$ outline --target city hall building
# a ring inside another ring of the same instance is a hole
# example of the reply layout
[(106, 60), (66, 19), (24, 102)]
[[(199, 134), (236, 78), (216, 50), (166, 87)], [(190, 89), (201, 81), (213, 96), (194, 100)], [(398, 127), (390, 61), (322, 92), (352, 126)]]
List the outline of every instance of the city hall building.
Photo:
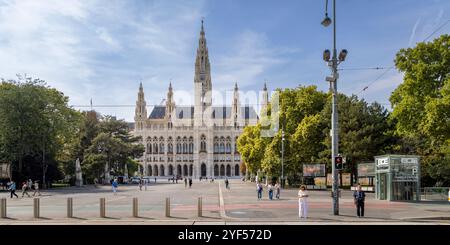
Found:
[[(205, 177), (238, 177), (242, 175), (240, 170), (241, 158), (236, 146), (237, 139), (246, 125), (255, 125), (258, 121), (258, 116), (254, 108), (250, 106), (241, 106), (237, 84), (234, 84), (233, 97), (231, 106), (212, 106), (212, 82), (209, 55), (202, 21), (195, 63), (194, 88), (194, 106), (177, 106), (174, 101), (172, 84), (169, 83), (165, 105), (154, 106), (148, 117), (142, 82), (140, 85), (136, 104), (133, 135), (142, 137), (142, 143), (145, 147), (144, 155), (139, 160), (141, 168), (140, 173), (146, 176), (164, 176), (168, 177), (177, 176), (190, 176), (194, 178)], [(261, 109), (268, 104), (268, 92), (265, 84), (261, 96)]]

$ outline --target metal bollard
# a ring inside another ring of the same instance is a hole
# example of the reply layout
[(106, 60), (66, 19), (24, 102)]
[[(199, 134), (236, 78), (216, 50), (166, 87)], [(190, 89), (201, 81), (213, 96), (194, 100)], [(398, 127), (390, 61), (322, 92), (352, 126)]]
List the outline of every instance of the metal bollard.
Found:
[(166, 198), (165, 214), (166, 217), (170, 217), (170, 198)]
[(198, 197), (198, 217), (202, 217), (202, 197)]
[(133, 198), (133, 217), (139, 217), (138, 212), (138, 198), (134, 197), (136, 198)]
[(67, 198), (67, 216), (68, 218), (72, 218), (73, 216), (73, 198)]
[(100, 198), (100, 216), (101, 218), (105, 218), (106, 217), (106, 213), (105, 198)]
[(33, 210), (34, 218), (39, 218), (40, 216), (40, 199), (38, 198), (34, 198), (33, 203)]
[(7, 216), (7, 207), (6, 200), (8, 199), (4, 198), (1, 198), (0, 207), (0, 218), (6, 218)]

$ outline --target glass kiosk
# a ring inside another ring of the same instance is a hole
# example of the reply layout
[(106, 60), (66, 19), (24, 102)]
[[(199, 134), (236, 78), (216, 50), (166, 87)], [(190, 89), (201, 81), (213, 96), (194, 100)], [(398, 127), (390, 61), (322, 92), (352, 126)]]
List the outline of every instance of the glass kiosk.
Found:
[(375, 171), (376, 199), (380, 200), (399, 201), (420, 201), (420, 160), (419, 156), (411, 155), (384, 155), (375, 157)]

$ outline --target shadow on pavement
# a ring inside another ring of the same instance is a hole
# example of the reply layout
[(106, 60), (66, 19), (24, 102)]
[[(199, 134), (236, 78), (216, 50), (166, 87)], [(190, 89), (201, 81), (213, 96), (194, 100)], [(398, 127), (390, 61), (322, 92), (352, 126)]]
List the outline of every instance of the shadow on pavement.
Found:
[(73, 219), (84, 220), (89, 220), (87, 218), (77, 217), (72, 217), (69, 219)]
[(223, 218), (218, 217), (206, 216), (202, 215), (201, 218), (214, 219), (220, 220)]
[(182, 219), (186, 220), (189, 218), (175, 216), (169, 216), (168, 218), (178, 219)]

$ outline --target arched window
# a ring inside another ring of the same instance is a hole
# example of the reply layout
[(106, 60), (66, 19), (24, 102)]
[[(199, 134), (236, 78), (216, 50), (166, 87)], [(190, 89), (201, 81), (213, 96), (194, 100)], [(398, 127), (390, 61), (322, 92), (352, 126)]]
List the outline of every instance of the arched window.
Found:
[(152, 176), (152, 166), (150, 165), (147, 166), (147, 171), (149, 172), (145, 173), (148, 175), (146, 176)]
[(165, 176), (165, 169), (163, 165), (160, 165), (160, 171), (159, 176)]
[(201, 165), (201, 175), (202, 177), (206, 177), (207, 173), (206, 165), (207, 164), (203, 163)]
[(186, 143), (183, 143), (183, 153), (187, 153), (188, 152), (187, 145)]
[(220, 166), (220, 176), (225, 176), (225, 168), (223, 164)]
[(206, 152), (206, 147), (207, 149), (206, 144), (206, 138), (203, 134), (201, 137), (201, 145), (200, 145), (201, 147), (200, 152)]
[(147, 143), (147, 154), (150, 153), (152, 153), (152, 143)]
[(219, 176), (219, 168), (217, 164), (215, 164), (214, 167), (214, 176)]
[(234, 175), (237, 176), (241, 175), (239, 173), (240, 167), (239, 169), (239, 164), (236, 164), (235, 167), (235, 171)]
[(157, 155), (158, 151), (158, 144), (156, 143), (153, 144), (153, 149), (154, 153), (156, 153)]
[(159, 175), (158, 172), (158, 166), (156, 165), (154, 165), (153, 170), (153, 176), (158, 176)]
[(232, 144), (228, 143), (226, 145), (226, 153), (231, 153), (231, 145)]
[(220, 153), (224, 153), (225, 150), (224, 143), (220, 143), (220, 148), (219, 149)]
[(231, 169), (230, 165), (227, 165), (226, 168), (226, 176), (231, 176)]
[(160, 145), (159, 150), (162, 155), (164, 152), (164, 143), (160, 143)]
[(214, 143), (214, 153), (218, 153), (219, 152), (219, 148), (217, 143)]
[(169, 143), (168, 146), (168, 153), (173, 153), (173, 147), (172, 143)]
[(174, 175), (173, 171), (173, 167), (170, 163), (168, 170), (168, 175), (170, 176)]

